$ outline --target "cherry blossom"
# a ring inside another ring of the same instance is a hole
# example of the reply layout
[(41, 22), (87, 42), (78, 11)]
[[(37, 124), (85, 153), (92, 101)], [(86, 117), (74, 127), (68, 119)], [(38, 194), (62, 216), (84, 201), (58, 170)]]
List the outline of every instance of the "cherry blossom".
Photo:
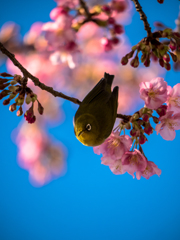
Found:
[(180, 111), (180, 83), (176, 84), (173, 88), (170, 86), (167, 87), (168, 98), (167, 99), (167, 110), (170, 111), (174, 111), (174, 113), (179, 113)]
[(132, 142), (131, 138), (127, 135), (119, 136), (119, 132), (117, 130), (116, 132), (112, 132), (110, 136), (106, 139), (104, 143), (99, 146), (93, 148), (95, 153), (98, 154), (102, 153), (104, 157), (110, 157), (113, 159), (120, 159), (126, 151), (129, 151), (131, 147), (132, 143)]
[(126, 166), (126, 170), (129, 174), (133, 176), (134, 179), (134, 173), (137, 171), (144, 171), (147, 165), (147, 161), (144, 156), (143, 156), (139, 150), (135, 149), (134, 150), (133, 152), (126, 152), (123, 156), (121, 160), (122, 161), (122, 165), (124, 165)]
[(163, 78), (158, 77), (153, 79), (149, 82), (144, 82), (140, 83), (140, 96), (145, 102), (146, 107), (150, 108), (151, 109), (156, 109), (167, 100), (167, 84), (164, 80)]
[(148, 179), (153, 175), (157, 174), (159, 177), (161, 173), (161, 171), (154, 162), (150, 161), (147, 161), (147, 165), (145, 169), (146, 170), (141, 171), (137, 171), (136, 173), (136, 177), (139, 181), (141, 177), (142, 176), (147, 179)]
[(168, 140), (174, 140), (175, 136), (176, 135), (175, 130), (179, 130), (180, 128), (180, 113), (177, 113), (173, 115), (174, 112), (172, 111), (168, 111), (165, 116), (160, 117), (160, 123), (156, 125), (155, 131), (156, 130), (158, 135), (160, 132), (160, 136), (161, 135), (163, 139)]

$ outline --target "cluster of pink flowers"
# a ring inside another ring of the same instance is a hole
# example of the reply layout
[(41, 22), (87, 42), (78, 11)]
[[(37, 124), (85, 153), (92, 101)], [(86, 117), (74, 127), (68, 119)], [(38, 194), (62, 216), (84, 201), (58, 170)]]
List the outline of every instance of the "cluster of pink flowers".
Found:
[(108, 166), (113, 173), (118, 175), (127, 172), (134, 177), (134, 173), (136, 172), (136, 176), (138, 180), (143, 176), (144, 178), (149, 179), (151, 175), (157, 174), (158, 176), (161, 174), (161, 170), (152, 162), (147, 160), (144, 156), (139, 150), (135, 149), (133, 150), (135, 151), (130, 151), (130, 150), (132, 146), (132, 142), (131, 138), (127, 135), (119, 136), (119, 131), (116, 131), (111, 133), (110, 137), (107, 138), (104, 143), (99, 146), (93, 148), (95, 153), (98, 154), (102, 154), (103, 156), (101, 159), (101, 163)]
[(53, 179), (58, 177), (64, 174), (65, 170), (65, 165), (64, 154), (62, 150), (62, 146), (59, 144), (55, 144), (51, 142), (48, 138), (46, 134), (37, 124), (33, 124), (30, 126), (25, 123), (21, 127), (20, 132), (18, 129), (18, 134), (16, 140), (19, 149), (18, 156), (18, 160), (21, 167), (29, 171), (29, 176), (31, 183), (35, 186), (41, 186), (47, 183)]
[(115, 17), (115, 15), (117, 19), (117, 14), (119, 14), (123, 12), (127, 9), (128, 6), (127, 1), (123, 0), (113, 0), (110, 4), (104, 5), (102, 6), (102, 10), (105, 15), (107, 15), (107, 23), (106, 21), (107, 26), (110, 30), (111, 36), (110, 38), (104, 37), (101, 39), (101, 43), (104, 49), (104, 51), (109, 51), (113, 49), (120, 41), (117, 35), (124, 33), (124, 31), (123, 26), (117, 23)]
[[(159, 117), (159, 121), (160, 123), (156, 125), (156, 129), (158, 135), (159, 132), (161, 136), (166, 140), (172, 140), (174, 139), (176, 134), (175, 131), (180, 129), (180, 84), (176, 84), (173, 88), (171, 86), (167, 86), (167, 84), (164, 80), (164, 79), (159, 77), (154, 79), (153, 79), (149, 82), (142, 82), (140, 85), (140, 96), (145, 102), (145, 106), (150, 109), (154, 110), (158, 113)], [(162, 104), (166, 104), (167, 105), (162, 105)]]
[(49, 22), (45, 23), (42, 27), (42, 29), (44, 32), (48, 45), (48, 50), (52, 52), (53, 52), (50, 56), (50, 60), (51, 60), (53, 64), (58, 64), (60, 61), (63, 62), (67, 61), (70, 68), (74, 68), (75, 64), (73, 60), (73, 54), (79, 52), (78, 47), (76, 43), (76, 34), (75, 30), (71, 27), (72, 25), (73, 18), (69, 13), (68, 8), (65, 6), (59, 6), (55, 8), (50, 12), (50, 16), (53, 21), (54, 22)]

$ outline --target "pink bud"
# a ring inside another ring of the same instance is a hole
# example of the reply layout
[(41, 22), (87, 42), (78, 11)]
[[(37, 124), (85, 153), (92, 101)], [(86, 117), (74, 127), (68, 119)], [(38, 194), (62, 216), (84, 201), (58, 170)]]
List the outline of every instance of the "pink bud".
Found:
[(157, 0), (161, 5), (164, 1), (165, 0)]
[(113, 17), (109, 17), (107, 21), (108, 21), (108, 24), (115, 24), (115, 19)]
[(101, 10), (108, 14), (112, 13), (111, 12), (111, 8), (107, 5), (103, 5), (101, 9), (103, 9)]
[(156, 111), (161, 118), (163, 116), (166, 115), (167, 107), (167, 105), (162, 105), (157, 109), (156, 110)]
[(44, 109), (38, 100), (38, 110), (39, 114), (41, 114), (42, 115), (44, 111)]
[(126, 65), (128, 63), (128, 59), (125, 55), (121, 60), (121, 64), (124, 65)]
[(65, 8), (61, 7), (57, 7), (57, 8), (52, 9), (50, 13), (50, 17), (52, 20), (56, 20), (59, 16), (63, 14), (67, 14), (67, 10)]
[(113, 31), (114, 29), (114, 33), (121, 34), (125, 31), (124, 30), (122, 26), (123, 25), (115, 24), (114, 27)]
[(134, 129), (133, 129), (130, 131), (130, 135), (134, 137), (135, 135), (136, 137), (137, 131)]
[(112, 42), (112, 41), (104, 37), (104, 38), (101, 39), (101, 43), (105, 51), (109, 51), (112, 50), (113, 47)]
[(113, 0), (112, 3), (112, 9), (118, 12), (119, 13), (125, 11), (127, 7), (127, 3), (128, 2), (124, 1)]
[(170, 62), (170, 58), (168, 54), (166, 54), (168, 53), (164, 54), (163, 59), (165, 62)]
[(140, 144), (144, 144), (147, 140), (147, 139), (142, 133), (139, 138), (139, 142)]
[(148, 122), (149, 120), (149, 115), (147, 114), (143, 114), (142, 117), (143, 121)]
[(113, 37), (111, 40), (114, 45), (117, 45), (120, 41), (117, 37)]
[(164, 62), (162, 58), (160, 58), (159, 61), (160, 66), (163, 67), (164, 67)]
[(164, 63), (164, 67), (167, 68), (165, 69), (169, 71), (171, 69), (171, 65), (168, 63)]
[(137, 55), (135, 58), (131, 60), (130, 65), (135, 68), (137, 68), (139, 65), (139, 59)]
[(8, 99), (10, 98), (6, 99), (3, 101), (3, 105), (8, 105), (10, 103), (10, 99)]
[(147, 124), (146, 125), (144, 129), (144, 132), (149, 135), (153, 133), (153, 129), (151, 125), (149, 123)]
[(147, 67), (151, 66), (150, 65), (150, 60), (148, 56), (147, 58), (144, 62), (144, 66)]
[(170, 47), (172, 51), (176, 50), (176, 44), (171, 38), (169, 46)]

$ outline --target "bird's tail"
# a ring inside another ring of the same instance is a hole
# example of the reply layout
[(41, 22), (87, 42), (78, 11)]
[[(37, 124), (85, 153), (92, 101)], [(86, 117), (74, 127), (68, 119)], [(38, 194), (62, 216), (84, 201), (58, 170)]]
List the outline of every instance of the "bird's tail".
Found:
[(111, 75), (105, 72), (104, 74), (104, 78), (107, 80), (107, 84), (111, 86), (109, 87), (111, 87), (114, 77), (114, 75)]

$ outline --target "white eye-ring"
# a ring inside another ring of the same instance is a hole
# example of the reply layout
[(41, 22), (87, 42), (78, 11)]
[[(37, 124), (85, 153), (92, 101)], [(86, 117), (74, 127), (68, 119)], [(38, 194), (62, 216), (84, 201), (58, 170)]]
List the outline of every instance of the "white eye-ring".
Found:
[(86, 130), (89, 131), (91, 130), (91, 125), (89, 124), (86, 125)]

